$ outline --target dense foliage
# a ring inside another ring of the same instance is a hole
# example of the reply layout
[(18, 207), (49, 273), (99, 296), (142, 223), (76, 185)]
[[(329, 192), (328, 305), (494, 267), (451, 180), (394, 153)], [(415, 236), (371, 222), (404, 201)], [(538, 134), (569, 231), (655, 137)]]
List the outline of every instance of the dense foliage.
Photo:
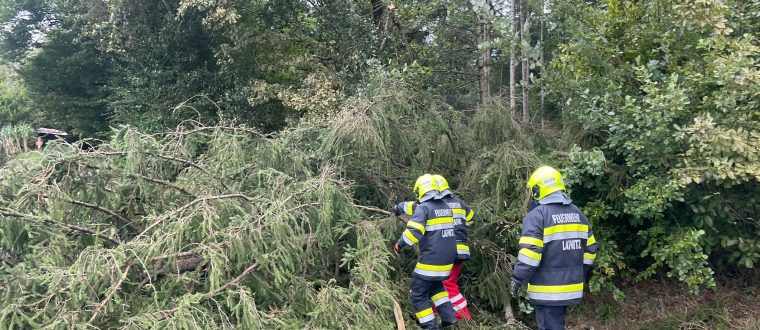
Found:
[(15, 123), (30, 122), (32, 118), (32, 114), (29, 108), (30, 101), (25, 87), (18, 75), (13, 72), (11, 68), (4, 66), (0, 66), (0, 78), (4, 82), (0, 87), (0, 123), (4, 123), (3, 127), (9, 123)]
[(621, 2), (611, 2), (607, 10), (584, 15), (589, 19), (570, 31), (579, 31), (562, 48), (554, 63), (554, 92), (565, 97), (564, 110), (581, 124), (579, 128), (588, 133), (580, 143), (579, 160), (592, 163), (574, 180), (582, 184), (582, 196), (590, 202), (589, 207), (602, 214), (599, 224), (612, 233), (625, 255), (651, 256), (635, 264), (654, 261), (641, 276), (647, 276), (664, 263), (694, 290), (702, 286), (714, 286), (708, 256), (714, 265), (753, 268), (760, 260), (760, 245), (757, 240), (759, 224), (755, 216), (760, 209), (760, 201), (757, 197), (760, 178), (760, 76), (758, 39), (754, 34), (759, 19), (746, 16), (760, 8), (759, 2), (723, 2), (703, 1), (667, 3), (653, 2), (650, 7)]
[[(394, 302), (410, 312), (405, 291), (414, 256), (407, 253), (397, 263), (388, 248), (403, 221), (382, 211), (397, 201), (411, 198), (411, 181), (424, 171), (444, 174), (480, 217), (472, 232), (474, 259), (464, 268), (463, 287), (482, 325), (497, 326), (510, 301), (506, 288), (526, 201), (525, 178), (539, 163), (560, 166), (573, 198), (590, 217), (601, 246), (591, 290), (624, 298), (615, 284), (618, 280), (640, 280), (661, 272), (683, 283), (694, 293), (715, 286), (715, 275), (757, 267), (760, 257), (760, 79), (760, 2), (754, 0), (632, 1), (527, 0), (505, 1), (310, 1), (164, 0), (158, 1), (26, 0), (0, 2), (4, 86), (0, 90), (0, 258), (0, 326), (25, 328), (49, 325), (53, 327), (304, 328), (394, 327)], [(23, 122), (67, 129), (84, 139), (78, 143), (50, 142), (42, 152), (30, 151), (34, 131)]]

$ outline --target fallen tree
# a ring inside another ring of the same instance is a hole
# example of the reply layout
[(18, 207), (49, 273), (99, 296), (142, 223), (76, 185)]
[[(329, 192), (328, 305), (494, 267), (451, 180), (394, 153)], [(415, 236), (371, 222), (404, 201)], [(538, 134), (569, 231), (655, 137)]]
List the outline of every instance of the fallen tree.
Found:
[[(65, 142), (52, 142), (39, 158), (11, 160), (0, 169), (0, 241), (8, 256), (0, 269), (0, 328), (52, 327), (115, 328), (317, 328), (396, 327), (402, 309), (409, 326), (414, 323), (406, 297), (408, 274), (415, 260), (411, 254), (394, 263), (388, 244), (397, 238), (404, 221), (383, 210), (409, 193), (411, 180), (422, 171), (459, 168), (463, 160), (454, 151), (468, 147), (463, 119), (436, 100), (411, 94), (381, 81), (367, 98), (353, 100), (330, 120), (304, 119), (299, 125), (274, 135), (263, 135), (254, 130), (229, 123), (209, 126), (188, 122), (164, 134), (146, 134), (127, 126), (114, 129), (111, 140), (89, 151)], [(488, 223), (489, 208), (482, 208), (482, 233), (473, 249), (478, 251), (469, 275), (473, 302), (500, 315), (509, 298), (504, 289), (512, 263), (501, 242), (493, 242), (501, 222)], [(480, 186), (473, 172), (471, 181), (460, 184), (463, 192)], [(484, 155), (478, 165), (487, 170), (494, 160)], [(485, 321), (498, 324), (498, 315)]]

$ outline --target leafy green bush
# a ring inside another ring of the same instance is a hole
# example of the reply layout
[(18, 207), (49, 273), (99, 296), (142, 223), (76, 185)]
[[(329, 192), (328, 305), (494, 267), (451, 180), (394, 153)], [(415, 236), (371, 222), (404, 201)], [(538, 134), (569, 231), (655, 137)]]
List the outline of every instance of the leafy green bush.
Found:
[(760, 232), (760, 223), (753, 219), (760, 209), (760, 139), (760, 90), (758, 61), (760, 54), (756, 36), (737, 31), (750, 31), (759, 21), (743, 14), (746, 8), (758, 6), (746, 1), (646, 2), (634, 3), (614, 1), (605, 6), (562, 7), (571, 3), (559, 2), (562, 14), (567, 21), (568, 40), (560, 46), (548, 77), (550, 93), (563, 102), (571, 127), (580, 127), (582, 131), (568, 136), (591, 136), (571, 140), (578, 145), (568, 153), (558, 155), (563, 161), (576, 198), (590, 214), (604, 214), (595, 220), (598, 235), (616, 243), (627, 265), (646, 270), (636, 278), (650, 276), (659, 268), (667, 269), (674, 278), (687, 284), (693, 292), (714, 286), (713, 271), (730, 264), (751, 268), (760, 260), (755, 239)]
[(708, 264), (708, 257), (702, 250), (700, 239), (706, 232), (691, 228), (668, 234), (664, 227), (654, 227), (641, 234), (649, 240), (649, 245), (642, 253), (642, 257), (650, 256), (655, 260), (648, 268), (638, 275), (639, 280), (650, 276), (665, 265), (670, 269), (667, 273), (667, 277), (674, 277), (681, 282), (686, 283), (693, 294), (699, 293), (701, 288), (715, 288), (716, 284), (713, 277), (714, 272)]

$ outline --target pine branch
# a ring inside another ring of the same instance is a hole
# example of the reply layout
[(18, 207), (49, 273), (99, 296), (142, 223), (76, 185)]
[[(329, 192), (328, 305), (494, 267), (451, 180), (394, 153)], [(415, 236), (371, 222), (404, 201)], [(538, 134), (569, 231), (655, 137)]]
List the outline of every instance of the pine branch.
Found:
[[(200, 165), (196, 163), (189, 160), (155, 153), (146, 153), (149, 155), (166, 160), (180, 163), (197, 169), (209, 177), (213, 179), (219, 183), (225, 190), (230, 191), (232, 190), (220, 179), (210, 173), (210, 172)], [(126, 152), (100, 152), (100, 151), (96, 154), (107, 156), (123, 156), (127, 154)]]
[(12, 217), (29, 220), (37, 222), (41, 222), (57, 226), (63, 228), (82, 232), (87, 233), (106, 240), (118, 245), (122, 243), (118, 238), (115, 239), (96, 232), (92, 230), (64, 223), (50, 219), (22, 213), (3, 207), (0, 207), (0, 215), (5, 216)]
[(174, 210), (170, 215), (163, 217), (153, 223), (140, 233), (134, 240), (138, 239), (144, 235), (171, 215), (181, 213), (186, 209), (196, 204), (201, 202), (205, 202), (217, 200), (240, 198), (244, 199), (249, 202), (253, 201), (251, 198), (242, 194), (228, 194), (226, 195), (221, 195), (209, 196), (198, 198), (183, 206), (178, 209)]
[(257, 268), (259, 263), (255, 262), (246, 269), (238, 276), (234, 279), (228, 282), (222, 286), (218, 288), (213, 291), (209, 292), (204, 295), (204, 298), (208, 299), (223, 291), (229, 287), (234, 285), (238, 285), (239, 282), (256, 268)]
[[(240, 282), (254, 270), (259, 267), (259, 262), (255, 262), (247, 268), (239, 275), (230, 281), (212, 291), (208, 292), (204, 295), (203, 294), (203, 299), (209, 299), (215, 296), (230, 287), (240, 284)], [(169, 310), (160, 312), (163, 313), (174, 313), (178, 308), (174, 308)], [(204, 260), (203, 262), (190, 269), (195, 269), (206, 262)]]
[(187, 252), (182, 252), (174, 254), (166, 255), (159, 256), (151, 258), (150, 261), (159, 261), (164, 259), (175, 258), (196, 257), (200, 256), (201, 255), (197, 252), (193, 251), (185, 251)]
[(128, 227), (134, 231), (139, 232), (140, 230), (134, 223), (124, 216), (116, 212), (97, 205), (70, 199), (65, 200), (72, 204), (82, 206), (102, 212), (112, 216), (118, 219)]
[[(237, 277), (218, 288), (205, 294), (202, 299), (209, 299), (222, 292), (231, 286), (235, 286), (254, 270), (259, 266), (257, 262), (255, 262), (247, 268), (240, 274)], [(178, 308), (168, 309), (170, 310), (161, 311), (154, 314), (162, 314), (162, 316), (167, 317), (171, 316)]]
[(381, 213), (388, 215), (393, 215), (393, 213), (389, 211), (380, 209), (375, 207), (359, 205), (355, 204), (354, 203), (355, 207), (362, 209), (376, 212)]
[[(198, 198), (198, 196), (192, 193), (188, 190), (182, 187), (176, 185), (168, 181), (150, 177), (142, 174), (134, 173), (125, 173), (128, 175), (134, 177), (143, 179), (143, 180), (165, 186), (176, 190), (186, 195), (194, 198)], [(94, 166), (90, 165), (87, 165), (88, 168), (95, 169), (105, 169), (113, 171), (122, 171), (124, 170), (117, 169), (109, 166), (103, 167)]]
[(123, 282), (127, 277), (130, 269), (133, 266), (130, 262), (125, 268), (120, 279), (109, 291), (109, 292), (105, 298), (97, 307), (90, 318), (89, 323), (91, 323), (95, 320), (102, 310), (111, 299), (116, 292), (120, 290)]
[(271, 137), (271, 134), (264, 134), (256, 130), (242, 127), (216, 126), (204, 126), (202, 127), (198, 127), (191, 130), (185, 131), (175, 131), (164, 133), (167, 135), (188, 135), (196, 133), (201, 132), (212, 130), (223, 130), (236, 132), (240, 131), (254, 135), (258, 137), (266, 138)]
[[(172, 258), (179, 259), (175, 261), (174, 266), (170, 266), (169, 269), (175, 270), (175, 274), (196, 269), (204, 264), (205, 264), (205, 259), (198, 251), (186, 251), (182, 252), (154, 257), (149, 259), (150, 263)], [(141, 276), (137, 279), (143, 279), (142, 281), (138, 286), (138, 290), (140, 290), (150, 281), (158, 276), (166, 274), (167, 265), (164, 265), (157, 269), (147, 271), (148, 276), (144, 277)], [(226, 242), (222, 242), (216, 246), (223, 251), (228, 247)]]
[(173, 316), (179, 308), (180, 307), (176, 307), (171, 309), (158, 311), (158, 312), (149, 313), (145, 314), (150, 318), (154, 318), (158, 320), (163, 320)]
[(178, 191), (190, 197), (195, 198), (197, 199), (198, 197), (186, 189), (182, 187), (175, 185), (170, 182), (154, 178), (149, 177), (141, 174), (133, 174), (135, 173), (131, 174), (131, 175), (142, 179), (146, 181), (169, 187)]
[[(392, 212), (374, 207), (354, 204), (354, 206), (358, 208), (376, 212), (385, 214), (391, 216), (389, 215), (394, 215)], [(402, 219), (398, 217), (396, 217), (400, 226), (400, 227), (405, 228), (406, 226), (406, 222)]]
[(206, 261), (204, 257), (200, 255), (192, 255), (188, 258), (181, 258), (170, 263), (164, 264), (152, 269), (147, 269), (135, 278), (138, 280), (143, 280), (139, 287), (142, 287), (147, 281), (156, 279), (160, 276), (168, 274), (179, 274), (198, 269), (206, 264)]
[[(195, 270), (202, 266), (206, 264), (206, 259), (202, 256), (198, 256), (196, 257), (183, 259), (175, 261), (171, 266), (169, 273), (174, 274), (180, 274), (186, 272)], [(162, 273), (167, 273), (165, 265)]]
[(211, 178), (215, 180), (227, 191), (232, 191), (228, 186), (227, 187), (221, 179), (214, 176), (207, 170), (201, 166), (191, 161), (179, 158), (163, 155), (159, 154), (149, 153), (151, 155), (163, 159), (171, 161), (178, 162), (197, 169)]

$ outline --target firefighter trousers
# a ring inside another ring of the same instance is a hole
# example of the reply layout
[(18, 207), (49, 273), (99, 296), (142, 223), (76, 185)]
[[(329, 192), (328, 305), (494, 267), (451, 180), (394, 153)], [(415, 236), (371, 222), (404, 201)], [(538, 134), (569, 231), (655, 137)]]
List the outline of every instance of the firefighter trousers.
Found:
[(413, 277), (410, 288), (410, 296), (411, 304), (420, 325), (424, 329), (440, 329), (437, 323), (431, 305), (435, 305), (442, 320), (442, 324), (445, 326), (456, 322), (455, 312), (449, 299), (448, 294), (444, 288), (441, 281), (428, 281)]
[(538, 325), (538, 329), (543, 330), (565, 330), (565, 318), (567, 306), (555, 306), (535, 305), (535, 309)]

